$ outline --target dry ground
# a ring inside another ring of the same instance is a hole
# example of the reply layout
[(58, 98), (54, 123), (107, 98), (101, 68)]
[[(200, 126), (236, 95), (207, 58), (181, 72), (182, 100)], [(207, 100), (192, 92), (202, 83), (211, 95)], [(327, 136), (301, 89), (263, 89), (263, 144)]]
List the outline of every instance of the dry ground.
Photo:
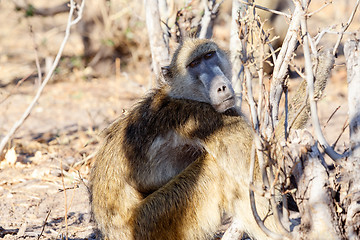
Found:
[[(74, 31), (64, 52), (66, 58), (61, 64), (54, 79), (49, 83), (31, 115), (15, 136), (9, 146), (16, 148), (0, 158), (0, 238), (9, 239), (35, 239), (42, 232), (42, 239), (62, 239), (67, 231), (70, 239), (95, 239), (93, 224), (90, 219), (87, 187), (87, 181), (91, 159), (99, 142), (99, 132), (146, 92), (151, 74), (148, 60), (142, 67), (130, 72), (126, 70), (116, 76), (115, 72), (109, 73), (110, 77), (93, 77), (86, 68), (76, 67), (76, 57), (82, 54), (82, 45), (78, 34)], [(44, 59), (55, 56), (58, 47), (62, 39), (67, 14), (44, 18), (39, 17), (24, 18), (22, 12), (15, 12), (12, 2), (0, 1), (0, 54), (0, 137), (4, 136), (13, 124), (22, 114), (36, 92), (34, 81), (36, 73), (34, 43), (34, 39), (29, 32), (29, 25), (32, 25), (38, 47), (38, 51), (42, 64), (45, 65)], [(321, 122), (325, 125), (325, 134), (331, 144), (339, 135), (347, 117), (346, 90), (346, 75), (343, 56), (336, 60), (337, 65), (334, 70), (326, 91), (326, 95), (319, 105)], [(347, 19), (349, 9), (342, 3), (343, 15), (331, 8), (319, 18), (317, 27), (321, 27), (333, 16), (333, 21)], [(347, 133), (345, 133), (338, 143), (339, 148), (346, 142)], [(338, 106), (341, 106), (330, 122), (325, 123)], [(293, 79), (290, 83), (290, 90), (300, 81)], [(19, 80), (30, 75), (20, 86), (16, 86)], [(48, 4), (46, 0), (37, 3)], [(316, 31), (314, 24), (312, 31)], [(352, 0), (349, 4), (355, 4)], [(218, 29), (214, 33), (222, 31)]]

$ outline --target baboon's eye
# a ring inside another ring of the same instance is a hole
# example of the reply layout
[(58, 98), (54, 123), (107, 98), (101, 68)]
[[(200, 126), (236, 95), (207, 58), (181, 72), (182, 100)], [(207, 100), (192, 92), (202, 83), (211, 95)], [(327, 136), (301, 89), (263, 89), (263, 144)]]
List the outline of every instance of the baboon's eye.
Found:
[(193, 68), (200, 64), (201, 60), (200, 59), (196, 59), (192, 61), (188, 66), (188, 67)]
[(212, 58), (214, 56), (215, 52), (216, 51), (210, 51), (212, 52), (208, 52), (208, 53), (204, 55), (204, 59), (207, 59), (205, 60)]

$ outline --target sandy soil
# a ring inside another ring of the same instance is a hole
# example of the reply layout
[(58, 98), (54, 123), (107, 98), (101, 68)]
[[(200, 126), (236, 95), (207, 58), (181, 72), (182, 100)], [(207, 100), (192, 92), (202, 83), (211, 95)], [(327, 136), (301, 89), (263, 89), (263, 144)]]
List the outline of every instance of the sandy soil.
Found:
[[(95, 239), (94, 225), (90, 217), (87, 186), (91, 160), (100, 140), (98, 136), (102, 129), (119, 116), (146, 92), (151, 74), (149, 65), (132, 72), (110, 73), (110, 77), (94, 77), (87, 74), (87, 70), (74, 67), (69, 71), (64, 62), (54, 79), (49, 83), (31, 115), (10, 143), (7, 154), (0, 157), (0, 238), (9, 239), (36, 239), (41, 234), (41, 239), (63, 239), (67, 232), (69, 239)], [(36, 41), (39, 45), (39, 55), (42, 60), (55, 55), (58, 47), (62, 39), (66, 14), (45, 18), (37, 17), (25, 19), (21, 12), (16, 12), (11, 2), (1, 1), (0, 6), (0, 22), (1, 26), (0, 39), (0, 137), (2, 138), (24, 111), (36, 92), (35, 77), (31, 77), (19, 86), (15, 86), (19, 80), (29, 75), (36, 73), (33, 38), (29, 32), (29, 25), (33, 26)], [(319, 115), (329, 142), (333, 143), (340, 134), (347, 117), (346, 74), (343, 57), (339, 56), (324, 97), (319, 104)], [(83, 48), (79, 36), (75, 31), (70, 39), (64, 54), (71, 57), (81, 55)], [(346, 145), (347, 133), (345, 131), (337, 146), (342, 150)], [(290, 80), (290, 90), (298, 84), (299, 80)], [(328, 119), (340, 105), (340, 108), (327, 124)], [(319, 26), (327, 20), (320, 17)], [(337, 20), (344, 16), (334, 15)]]
[[(47, 219), (43, 235), (47, 239), (58, 239), (66, 232), (64, 214), (67, 207), (68, 218), (67, 220), (69, 237), (76, 239), (85, 239), (91, 237), (92, 227), (90, 221), (87, 186), (87, 178), (89, 171), (89, 163), (98, 143), (99, 130), (103, 128), (121, 114), (122, 108), (128, 108), (134, 100), (142, 94), (141, 89), (137, 86), (133, 88), (138, 90), (130, 92), (123, 89), (123, 81), (109, 80), (103, 80), (98, 81), (71, 83), (61, 82), (49, 85), (35, 110), (22, 129), (13, 141), (16, 154), (16, 163), (12, 162), (13, 157), (6, 155), (4, 160), (0, 163), (0, 227), (0, 237), (5, 235), (6, 239), (16, 239), (21, 236), (32, 238), (40, 233), (47, 214), (51, 211)], [(12, 96), (12, 102), (21, 102), (22, 99), (31, 98), (32, 94), (24, 93)], [(10, 107), (14, 112), (7, 110), (12, 114), (17, 115), (22, 112)], [(22, 90), (28, 88), (33, 89), (33, 86), (21, 86)], [(64, 188), (66, 189), (67, 201), (65, 201)], [(25, 231), (20, 231), (22, 227)], [(16, 231), (11, 234), (12, 230)]]

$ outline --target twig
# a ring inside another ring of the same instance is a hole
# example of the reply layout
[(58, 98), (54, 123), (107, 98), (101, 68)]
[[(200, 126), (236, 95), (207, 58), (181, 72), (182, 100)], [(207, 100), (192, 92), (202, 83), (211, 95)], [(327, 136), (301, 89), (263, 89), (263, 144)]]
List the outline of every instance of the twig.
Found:
[(335, 114), (341, 107), (342, 106), (338, 106), (333, 112), (328, 119), (323, 127), (324, 128), (326, 128), (327, 125)]
[(222, 4), (223, 0), (218, 3), (215, 2), (217, 1), (211, 0), (203, 0), (204, 8), (204, 14), (201, 20), (201, 29), (199, 34), (199, 38), (203, 39), (207, 38), (208, 39), (212, 37), (212, 32), (214, 21), (218, 13), (220, 5)]
[(257, 133), (259, 132), (259, 122), (257, 113), (256, 109), (256, 105), (253, 97), (252, 88), (252, 79), (250, 71), (248, 67), (246, 65), (245, 67), (245, 75), (247, 88), (248, 98), (248, 102), (250, 106), (253, 125), (254, 128)]
[(38, 51), (38, 47), (36, 43), (34, 33), (31, 25), (28, 27), (30, 28), (30, 32), (33, 42), (35, 53), (35, 61), (37, 69), (38, 74), (38, 78), (36, 82), (37, 87), (40, 87), (42, 80), (42, 74), (39, 60)]
[(39, 235), (38, 236), (37, 240), (39, 240), (43, 233), (45, 228), (45, 226), (47, 222), (47, 220), (51, 212), (51, 209), (50, 209), (47, 214), (43, 224), (42, 229)]
[[(284, 236), (278, 234), (271, 231), (266, 227), (258, 214), (256, 207), (255, 200), (254, 192), (251, 187), (249, 187), (249, 194), (251, 206), (251, 209), (257, 224), (264, 233), (268, 236), (274, 239), (284, 239)], [(252, 145), (250, 169), (250, 181), (249, 185), (253, 186), (254, 179), (255, 161), (255, 153), (258, 152), (256, 149), (259, 142), (260, 141), (256, 135), (254, 138), (254, 144)]]
[(68, 211), (67, 204), (67, 195), (64, 181), (64, 177), (62, 163), (62, 159), (60, 164), (61, 172), (61, 176), (62, 184), (64, 191), (64, 201), (65, 203), (64, 202), (65, 217), (64, 215), (65, 223), (66, 232), (65, 234), (66, 240), (68, 240), (68, 228), (67, 215)]
[(309, 98), (311, 112), (311, 116), (316, 135), (319, 142), (322, 147), (329, 156), (334, 160), (342, 158), (341, 154), (336, 153), (327, 142), (323, 134), (320, 126), (320, 122), (317, 113), (317, 105), (315, 101), (314, 86), (314, 77), (312, 67), (312, 63), (310, 54), (309, 43), (309, 34), (307, 30), (307, 24), (305, 16), (305, 12), (301, 9), (301, 18), (300, 20), (301, 24), (301, 28), (304, 44), (303, 42), (303, 47), (305, 63), (306, 81), (307, 81)]
[(74, 168), (78, 166), (87, 164), (88, 161), (96, 156), (96, 152), (94, 152), (88, 155), (88, 156), (81, 160), (77, 162), (73, 165)]
[(275, 50), (272, 45), (271, 42), (279, 38), (280, 37), (276, 36), (274, 37), (270, 40), (269, 41), (267, 36), (266, 38), (268, 41), (267, 45), (269, 46), (270, 51), (271, 52), (264, 57), (264, 60), (266, 60), (271, 57), (272, 57), (273, 63), (275, 63), (277, 59), (276, 53), (280, 51), (280, 49), (278, 48)]
[[(276, 58), (276, 53), (278, 50), (279, 49), (275, 50), (274, 49), (271, 43), (272, 42), (279, 38), (279, 36), (275, 36), (271, 39), (269, 39), (269, 37), (266, 33), (264, 29), (264, 25), (266, 21), (266, 20), (263, 22), (262, 23), (259, 16), (258, 19), (258, 20), (253, 19), (258, 23), (259, 33), (259, 39), (261, 39), (261, 44), (267, 43), (266, 44), (268, 45), (270, 52), (270, 54), (264, 58), (259, 58), (261, 59), (260, 61), (262, 62), (269, 58), (271, 56), (273, 60), (274, 64), (276, 62), (277, 56)], [(264, 57), (265, 54), (261, 55)], [(255, 15), (255, 12), (254, 13)]]
[[(247, 91), (247, 95), (248, 95), (247, 99), (250, 106), (250, 110), (252, 118), (253, 126), (255, 131), (253, 148), (256, 147), (256, 152), (258, 157), (259, 165), (261, 170), (263, 182), (267, 189), (271, 189), (268, 187), (270, 186), (269, 181), (267, 174), (265, 162), (262, 150), (262, 146), (261, 141), (259, 135), (259, 122), (257, 113), (255, 103), (252, 92), (252, 79), (250, 71), (248, 66), (244, 66), (245, 72)], [(256, 221), (259, 226), (266, 235), (270, 236), (275, 239), (282, 239), (283, 237), (270, 231), (269, 229), (265, 227), (264, 223), (259, 216), (256, 209), (255, 202), (254, 193), (251, 187), (249, 188), (249, 192), (252, 210)], [(251, 176), (249, 186), (250, 186), (253, 186), (254, 174), (255, 150), (252, 151), (251, 159), (250, 174)], [(276, 208), (274, 200), (272, 203), (273, 208)], [(277, 214), (275, 212), (275, 218), (279, 219)], [(282, 232), (287, 235), (286, 229)], [(279, 227), (283, 230), (284, 228)]]
[[(323, 30), (314, 37), (315, 40), (316, 38), (315, 45), (318, 45), (320, 42), (322, 38), (325, 34), (326, 33), (333, 33), (329, 30), (332, 29), (333, 29), (337, 26), (335, 25), (333, 25)], [(341, 34), (339, 33), (338, 33), (336, 34)]]
[[(278, 50), (275, 51), (271, 43), (275, 38), (275, 37), (271, 40), (270, 41), (264, 30), (264, 27), (265, 21), (261, 22), (259, 18), (258, 22), (259, 28), (259, 36), (258, 36), (261, 42), (260, 45), (260, 49), (259, 54), (260, 64), (258, 72), (259, 80), (260, 92), (259, 90), (258, 111), (258, 118), (260, 122), (263, 117), (262, 111), (263, 105), (263, 100), (265, 89), (261, 86), (263, 86), (264, 70), (264, 63), (271, 55), (273, 59), (273, 62), (276, 62), (276, 56), (275, 52)], [(265, 44), (268, 44), (270, 51), (270, 55), (269, 53), (266, 57), (265, 50)]]
[(284, 89), (285, 106), (284, 113), (284, 132), (285, 140), (287, 140), (289, 131), (288, 128), (288, 121), (289, 113), (288, 92), (288, 88), (287, 85)]
[[(66, 190), (72, 190), (70, 189), (74, 190), (80, 187), (78, 186), (80, 185), (76, 185), (72, 187), (68, 187), (60, 189), (59, 188), (59, 192), (62, 192)], [(65, 173), (64, 175), (66, 175)]]
[[(18, 82), (15, 87), (13, 87), (7, 95), (8, 96), (6, 96), (0, 101), (0, 105), (6, 101), (15, 91), (19, 86), (33, 74), (33, 72), (31, 72), (31, 73), (24, 77), (19, 81)], [(0, 152), (1, 154), (1, 150)]]
[(323, 9), (331, 4), (332, 4), (332, 0), (328, 2), (327, 2), (318, 9), (310, 13), (309, 13), (306, 15), (308, 18), (317, 13), (323, 10)]
[(354, 17), (360, 3), (360, 0), (357, 0), (356, 4), (350, 17), (349, 18), (348, 22), (344, 25), (343, 26), (340, 32), (340, 34), (334, 47), (333, 51), (333, 55), (335, 55), (338, 48), (342, 39), (344, 33), (348, 28), (353, 20)]
[[(287, 170), (285, 166), (285, 158), (286, 157), (282, 156), (282, 160), (281, 162), (282, 164), (280, 168), (281, 168), (285, 177), (285, 182), (284, 180), (281, 184), (282, 188), (281, 189), (282, 201), (283, 205), (282, 207), (283, 221), (286, 226), (290, 226), (290, 216), (288, 203), (286, 191), (289, 191), (290, 181), (290, 175), (287, 174)], [(285, 193), (284, 191), (285, 190)]]
[[(308, 39), (310, 44), (311, 49), (313, 57), (316, 58), (318, 58), (318, 54), (317, 47), (316, 47), (314, 39), (309, 37)], [(317, 61), (315, 66), (314, 67), (316, 73), (316, 71), (318, 62), (317, 64)]]
[(271, 116), (268, 118), (272, 120), (267, 127), (271, 128), (277, 125), (278, 119), (279, 105), (283, 91), (283, 84), (285, 80), (288, 70), (288, 66), (290, 61), (297, 46), (298, 39), (297, 37), (297, 33), (300, 27), (300, 11), (301, 7), (298, 2), (294, 2), (295, 4), (295, 9), (284, 41), (275, 63), (273, 75), (273, 80), (271, 81), (270, 92), (270, 106)]
[(337, 143), (341, 137), (343, 133), (344, 133), (346, 128), (349, 126), (348, 119), (349, 118), (347, 118), (343, 125), (342, 130), (339, 135), (335, 141), (332, 145), (332, 148), (335, 148)]
[(300, 70), (294, 63), (289, 63), (290, 66), (294, 68), (295, 72), (303, 79), (305, 79), (306, 78), (304, 74), (301, 72), (301, 68)]
[(243, 31), (243, 28), (247, 28), (247, 25), (243, 26), (239, 25), (241, 20), (246, 14), (247, 10), (246, 4), (242, 4), (237, 0), (232, 0), (232, 10), (230, 36), (230, 54), (232, 65), (232, 83), (234, 87), (236, 102), (236, 107), (237, 111), (241, 112), (242, 96), (243, 89), (242, 88), (242, 84), (244, 80), (244, 68), (241, 62), (240, 56), (246, 48), (246, 41), (240, 39), (240, 32)]
[(281, 216), (279, 212), (279, 207), (278, 209), (277, 204), (275, 198), (275, 187), (276, 183), (278, 180), (278, 173), (275, 178), (273, 171), (272, 166), (270, 163), (269, 170), (270, 189), (271, 196), (270, 201), (272, 208), (272, 209), (276, 223), (276, 224), (281, 231), (281, 233), (291, 239), (291, 235), (289, 231), (285, 228), (281, 221)]
[(85, 182), (82, 176), (81, 175), (80, 171), (78, 170), (77, 170), (80, 181), (83, 183), (87, 190), (90, 195), (90, 188)]
[[(248, 102), (250, 106), (251, 113), (253, 125), (256, 133), (255, 134), (254, 140), (260, 168), (261, 168), (262, 176), (265, 185), (271, 192), (271, 196), (270, 200), (276, 222), (276, 223), (282, 231), (283, 236), (291, 237), (289, 233), (282, 224), (280, 220), (279, 213), (277, 209), (275, 198), (275, 191), (272, 185), (270, 188), (269, 179), (267, 175), (266, 167), (262, 150), (262, 146), (259, 135), (259, 122), (257, 113), (256, 109), (256, 105), (253, 97), (252, 88), (252, 79), (250, 71), (248, 67), (249, 66), (245, 66), (245, 73), (247, 88), (248, 98)], [(256, 220), (260, 228), (263, 230), (265, 234), (274, 238), (280, 237), (280, 235), (278, 236), (265, 227), (264, 222), (260, 220), (256, 210), (255, 203), (254, 194), (252, 190), (250, 190), (251, 206)], [(274, 178), (271, 170), (270, 176), (271, 184), (275, 184)], [(253, 172), (252, 173), (250, 185), (253, 185)], [(252, 165), (255, 160), (252, 159)], [(251, 170), (255, 169), (251, 166)], [(253, 155), (252, 158), (256, 158)]]
[(292, 16), (283, 12), (271, 9), (258, 5), (251, 3), (241, 0), (239, 1), (250, 6), (266, 11), (270, 12), (275, 14), (284, 16), (290, 19), (291, 17)]
[(264, 90), (262, 86), (263, 86), (264, 70), (264, 61), (261, 60), (263, 59), (265, 50), (264, 49), (264, 45), (265, 44), (261, 43), (260, 48), (260, 59), (261, 59), (260, 63), (260, 67), (258, 72), (259, 80), (258, 79), (260, 88), (258, 100), (258, 113), (257, 111), (258, 116), (258, 120), (261, 121), (262, 117), (262, 113), (263, 95)]
[(81, 6), (78, 10), (78, 15), (76, 19), (72, 20), (73, 15), (76, 7), (74, 0), (70, 0), (70, 8), (68, 20), (66, 28), (65, 35), (58, 52), (54, 61), (51, 67), (44, 80), (41, 84), (34, 98), (28, 107), (19, 120), (15, 123), (7, 134), (2, 140), (0, 144), (0, 153), (2, 153), (4, 148), (6, 144), (9, 140), (15, 133), (29, 116), (32, 110), (40, 97), (43, 90), (48, 82), (52, 76), (59, 62), (66, 44), (70, 35), (70, 31), (72, 26), (79, 22), (81, 18), (85, 3), (85, 0), (82, 0)]

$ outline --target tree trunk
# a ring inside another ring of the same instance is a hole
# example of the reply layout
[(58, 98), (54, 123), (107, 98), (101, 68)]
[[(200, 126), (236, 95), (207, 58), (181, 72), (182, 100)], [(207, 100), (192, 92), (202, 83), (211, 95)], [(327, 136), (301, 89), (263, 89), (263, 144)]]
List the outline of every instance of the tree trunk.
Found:
[(348, 239), (359, 239), (360, 225), (360, 146), (359, 148), (360, 140), (360, 97), (359, 93), (360, 85), (360, 43), (356, 41), (349, 41), (345, 43), (344, 50), (347, 68), (348, 91), (349, 113), (350, 143), (350, 157), (342, 162), (341, 183), (341, 195), (340, 195), (342, 206), (346, 214), (343, 214), (343, 220), (345, 220), (345, 226), (346, 234)]
[(162, 80), (160, 75), (162, 66), (167, 66), (170, 60), (169, 53), (169, 48), (166, 43), (161, 25), (158, 0), (145, 0), (146, 16), (146, 23), (149, 37), (150, 45), (152, 56), (152, 62), (153, 70), (157, 78), (158, 84), (160, 84)]
[(230, 45), (232, 68), (232, 82), (236, 96), (236, 106), (238, 111), (242, 110), (241, 109), (242, 95), (242, 83), (244, 79), (244, 70), (240, 59), (240, 55), (244, 47), (239, 37), (239, 29), (238, 20), (240, 16), (244, 16), (246, 13), (247, 5), (237, 0), (232, 0), (232, 17), (231, 21), (230, 40)]

